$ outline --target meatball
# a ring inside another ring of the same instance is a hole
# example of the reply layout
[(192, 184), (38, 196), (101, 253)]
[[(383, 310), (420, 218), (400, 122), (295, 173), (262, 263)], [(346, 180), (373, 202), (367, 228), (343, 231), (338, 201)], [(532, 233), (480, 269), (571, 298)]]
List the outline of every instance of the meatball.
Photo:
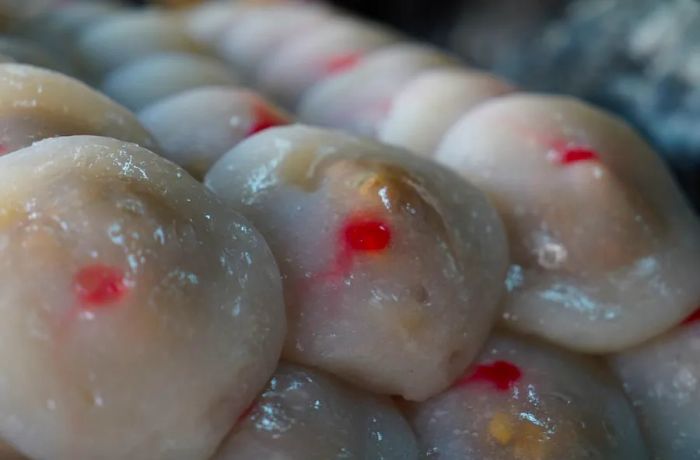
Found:
[(155, 144), (151, 137), (139, 123), (135, 116), (122, 107), (77, 80), (55, 72), (27, 65), (13, 64), (0, 64), (0, 153), (7, 153), (29, 145), (35, 141), (54, 136), (81, 134), (103, 135), (137, 143), (152, 148)]
[(492, 459), (505, 460), (598, 460), (645, 459), (649, 457), (632, 410), (614, 379), (593, 359), (510, 336), (497, 335), (488, 342), (477, 362), (446, 392), (423, 403), (409, 404), (407, 413), (418, 438), (420, 452), (424, 458), (472, 460)]
[(348, 458), (359, 459), (409, 460), (417, 458), (417, 449), (414, 435), (407, 422), (388, 398), (376, 396), (360, 391), (319, 372), (293, 365), (282, 364), (264, 391), (241, 420), (213, 460), (254, 460), (283, 458), (289, 460), (323, 460)]
[(274, 126), (289, 123), (289, 116), (253, 92), (232, 87), (205, 87), (191, 90), (172, 96), (145, 108), (138, 116), (144, 125), (156, 138), (165, 157), (182, 166), (195, 177), (200, 179), (221, 156), (247, 137)]
[(575, 99), (554, 96), (514, 95), (492, 100), (471, 111), (450, 130), (438, 151), (437, 159), (460, 173), (488, 194), (502, 214), (509, 234), (513, 263), (509, 274), (505, 321), (508, 326), (578, 350), (600, 353), (620, 350), (641, 343), (677, 323), (700, 303), (700, 284), (696, 275), (700, 260), (700, 226), (663, 163), (631, 129), (618, 120)]
[(302, 95), (317, 82), (332, 74), (348, 69), (361, 60), (362, 55), (394, 41), (398, 38), (392, 33), (377, 25), (346, 18), (335, 18), (282, 46), (273, 54), (265, 58), (257, 74), (256, 83), (261, 90), (287, 107), (296, 107)]
[(337, 73), (321, 81), (306, 92), (300, 104), (299, 113), (300, 119), (308, 123), (342, 129), (358, 134), (375, 137), (382, 123), (393, 104), (394, 97), (405, 84), (418, 74), (430, 69), (448, 66), (454, 63), (450, 57), (439, 51), (422, 45), (406, 44), (399, 44), (380, 49), (368, 55), (349, 69)]
[(611, 361), (637, 411), (646, 435), (649, 440), (655, 459), (672, 460), (700, 460), (700, 427), (696, 418), (700, 412), (700, 309), (687, 318), (681, 326), (663, 336), (645, 344), (612, 357)]
[(378, 138), (385, 142), (403, 147), (425, 156), (433, 156), (442, 139), (452, 125), (468, 111), (486, 100), (511, 92), (512, 87), (496, 77), (476, 71), (454, 68), (456, 69), (440, 69), (422, 73), (405, 85), (397, 95), (379, 129)]
[(176, 15), (157, 10), (135, 12), (134, 11), (115, 13), (110, 17), (102, 20), (85, 29), (81, 34), (77, 44), (78, 53), (89, 76), (96, 81), (114, 69), (133, 61), (159, 52), (196, 52), (202, 50), (187, 33)]
[(289, 328), (284, 354), (291, 361), (324, 369), (372, 391), (420, 400), (440, 392), (467, 366), (485, 340), (498, 313), (497, 302), (501, 296), (507, 260), (507, 244), (499, 218), (482, 194), (451, 172), (407, 152), (332, 131), (298, 126), (271, 129), (248, 139), (222, 157), (206, 176), (205, 184), (254, 221), (269, 242), (283, 273)]
[(245, 219), (232, 212), (177, 166), (136, 145), (101, 137), (77, 136), (44, 140), (0, 160), (0, 264), (0, 351), (0, 435), (30, 457), (57, 460), (94, 459), (205, 459), (212, 454), (229, 429), (274, 372), (286, 330), (280, 278), (273, 258), (262, 238)]
[(215, 85), (233, 85), (237, 83), (238, 79), (231, 70), (215, 59), (197, 55), (182, 53), (163, 53), (152, 55), (132, 62), (111, 72), (105, 79), (101, 87), (104, 92), (133, 110), (139, 110), (169, 96), (197, 87)]

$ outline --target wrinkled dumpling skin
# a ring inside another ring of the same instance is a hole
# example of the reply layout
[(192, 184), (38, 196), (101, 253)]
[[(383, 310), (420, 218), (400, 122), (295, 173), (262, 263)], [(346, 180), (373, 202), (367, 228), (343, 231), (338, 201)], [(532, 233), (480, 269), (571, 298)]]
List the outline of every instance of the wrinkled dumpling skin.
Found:
[(507, 264), (507, 246), (499, 218), (480, 192), (447, 170), (407, 152), (332, 131), (299, 126), (271, 129), (243, 142), (218, 161), (204, 179), (206, 185), (250, 218), (268, 240), (283, 272), (289, 326), (284, 355), (295, 362), (321, 368), (378, 393), (402, 395), (408, 399), (423, 400), (444, 389), (466, 367), (484, 341), (498, 312), (497, 303), (501, 294), (504, 271)]
[(273, 126), (287, 124), (291, 117), (253, 92), (232, 87), (202, 87), (180, 93), (157, 102), (147, 107), (139, 113), (139, 118), (145, 127), (153, 134), (161, 148), (163, 156), (180, 165), (197, 178), (203, 178), (214, 162), (248, 136)]
[(178, 16), (157, 10), (149, 11), (134, 11), (114, 13), (111, 17), (103, 19), (82, 31), (76, 46), (78, 55), (81, 59), (89, 76), (97, 81), (109, 72), (130, 62), (156, 53), (169, 52), (195, 53), (201, 50), (200, 46), (187, 34)]
[(177, 166), (135, 145), (108, 138), (77, 136), (45, 140), (0, 159), (0, 260), (0, 351), (0, 434), (29, 457), (56, 460), (94, 459), (205, 460), (213, 453), (234, 422), (264, 386), (276, 367), (285, 331), (284, 311), (278, 270), (265, 242), (246, 220), (232, 212)]
[(425, 156), (433, 156), (442, 139), (449, 129), (463, 115), (483, 101), (514, 91), (511, 86), (494, 76), (471, 70), (455, 68), (430, 71), (420, 74), (404, 86), (395, 97), (391, 108), (380, 126), (378, 137), (381, 141), (402, 147)]
[(107, 75), (101, 86), (103, 92), (133, 110), (140, 110), (151, 104), (170, 96), (198, 87), (216, 85), (235, 85), (238, 81), (236, 75), (224, 65), (213, 58), (185, 53), (158, 53), (136, 60), (119, 68)]
[(489, 101), (472, 110), (451, 129), (439, 149), (437, 159), (480, 187), (499, 208), (509, 233), (513, 264), (509, 275), (505, 319), (508, 326), (578, 350), (597, 353), (616, 351), (639, 344), (676, 324), (700, 303), (697, 268), (700, 263), (700, 226), (663, 163), (631, 129), (618, 120), (575, 99), (554, 96), (510, 95)]
[(294, 365), (282, 364), (266, 388), (236, 427), (213, 460), (305, 460), (360, 459), (407, 460), (417, 459), (417, 448), (414, 435), (406, 421), (389, 398), (372, 395), (353, 388), (323, 373)]
[(700, 460), (700, 426), (697, 421), (700, 410), (700, 310), (680, 327), (650, 342), (612, 357), (612, 365), (624, 384), (625, 389), (635, 408), (649, 442), (655, 460)]
[(256, 83), (263, 92), (286, 107), (295, 108), (303, 94), (316, 83), (330, 75), (348, 69), (361, 60), (362, 56), (373, 50), (397, 40), (396, 35), (378, 25), (345, 18), (331, 20), (283, 45), (272, 55), (266, 57), (257, 73)]
[(405, 84), (417, 75), (427, 70), (454, 65), (454, 61), (447, 55), (435, 49), (425, 46), (413, 44), (398, 44), (379, 49), (367, 55), (352, 67), (344, 71), (335, 73), (312, 87), (304, 94), (299, 107), (299, 118), (307, 123), (341, 129), (357, 134), (376, 137), (382, 122), (391, 108), (395, 96)]
[(29, 145), (33, 142), (49, 137), (78, 134), (90, 134), (107, 136), (137, 143), (149, 148), (154, 148), (155, 144), (151, 137), (132, 113), (79, 81), (55, 72), (27, 65), (15, 64), (0, 64), (0, 150), (4, 154)]
[(588, 460), (615, 460), (628, 459), (643, 460), (649, 457), (632, 410), (615, 380), (593, 359), (510, 336), (498, 335), (490, 339), (476, 363), (446, 392), (425, 402), (407, 405), (407, 413), (418, 438), (421, 458), (443, 460)]

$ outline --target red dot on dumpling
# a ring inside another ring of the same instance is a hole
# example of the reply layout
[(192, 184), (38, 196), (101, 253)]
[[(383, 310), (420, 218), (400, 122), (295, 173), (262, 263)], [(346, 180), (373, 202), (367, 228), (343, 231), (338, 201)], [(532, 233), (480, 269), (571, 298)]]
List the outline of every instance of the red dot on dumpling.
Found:
[(368, 252), (376, 252), (385, 250), (390, 244), (392, 236), (390, 228), (386, 223), (379, 220), (375, 220), (353, 219), (346, 223), (343, 229), (344, 240), (349, 248), (355, 251)]
[(700, 321), (700, 308), (699, 308), (693, 312), (690, 316), (683, 320), (682, 324), (685, 325), (696, 322)]
[(599, 155), (593, 150), (588, 148), (578, 147), (569, 147), (560, 152), (559, 160), (561, 164), (567, 165), (579, 162), (590, 161), (596, 161), (599, 159)]
[(283, 115), (274, 110), (261, 101), (256, 101), (253, 106), (253, 119), (246, 136), (250, 136), (273, 127), (285, 125), (289, 124), (289, 120)]
[(341, 54), (333, 56), (325, 62), (324, 70), (326, 74), (337, 74), (349, 70), (357, 65), (360, 61), (362, 57), (360, 53), (353, 52), (349, 53)]
[(509, 362), (500, 360), (489, 364), (483, 364), (476, 367), (471, 373), (467, 374), (455, 382), (454, 386), (459, 387), (474, 382), (485, 382), (490, 384), (497, 389), (501, 391), (509, 390), (513, 385), (519, 381), (522, 376), (521, 370), (516, 366)]
[(93, 265), (82, 268), (74, 277), (74, 286), (75, 292), (82, 305), (88, 308), (100, 307), (115, 303), (122, 299), (128, 290), (123, 271), (117, 268), (101, 265)]

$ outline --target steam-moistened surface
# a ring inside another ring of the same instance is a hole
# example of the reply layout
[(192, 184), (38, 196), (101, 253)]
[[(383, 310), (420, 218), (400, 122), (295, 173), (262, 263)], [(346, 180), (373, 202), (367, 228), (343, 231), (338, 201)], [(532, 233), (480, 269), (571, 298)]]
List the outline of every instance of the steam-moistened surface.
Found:
[(509, 272), (505, 322), (510, 327), (547, 338), (566, 347), (593, 352), (615, 351), (638, 344), (673, 326), (700, 304), (700, 285), (696, 271), (700, 263), (700, 226), (659, 158), (626, 125), (604, 113), (573, 99), (532, 95), (512, 95), (488, 102), (470, 112), (449, 131), (436, 157), (487, 193), (500, 210), (509, 234), (513, 264)]
[(695, 314), (687, 319), (680, 327), (657, 339), (639, 347), (612, 357), (612, 364), (624, 384), (625, 389), (636, 410), (651, 446), (654, 460), (700, 460), (700, 425), (697, 420), (700, 409), (700, 309)]
[(0, 156), (45, 138), (64, 135), (83, 134), (103, 135), (137, 143), (152, 149), (155, 145), (151, 137), (139, 123), (135, 116), (119, 105), (79, 81), (61, 74), (32, 66), (16, 64), (0, 64)]
[(409, 418), (418, 438), (421, 458), (441, 460), (594, 460), (649, 459), (632, 410), (615, 380), (595, 360), (509, 336), (497, 335), (490, 339), (476, 363), (447, 391), (423, 403), (410, 404), (408, 408)]
[(409, 153), (333, 131), (298, 126), (271, 129), (240, 144), (216, 163), (205, 179), (205, 184), (254, 221), (270, 244), (283, 272), (289, 327), (284, 354), (290, 360), (328, 370), (363, 387), (384, 394), (399, 394), (409, 399), (422, 400), (442, 390), (469, 364), (488, 334), (497, 315), (507, 261), (507, 246), (500, 220), (481, 193), (445, 169)]
[(383, 121), (379, 130), (378, 138), (384, 142), (403, 147), (425, 156), (434, 156), (441, 141), (451, 126), (468, 111), (484, 101), (513, 91), (512, 86), (495, 77), (475, 70), (453, 69), (443, 69), (422, 73), (404, 86), (394, 99), (391, 108)]
[(262, 65), (257, 73), (257, 84), (261, 90), (287, 107), (295, 108), (304, 93), (316, 83), (333, 74), (347, 70), (361, 61), (362, 57), (369, 52), (397, 40), (396, 35), (378, 25), (345, 18), (334, 18), (314, 29), (300, 33), (298, 37), (293, 37), (287, 44), (283, 45), (273, 54), (264, 58)]
[(0, 247), (0, 351), (0, 435), (31, 458), (59, 460), (93, 459), (184, 460), (208, 458), (275, 369), (285, 331), (279, 272), (265, 242), (246, 220), (231, 211), (180, 168), (137, 146), (106, 138), (79, 136), (46, 140), (0, 159)]
[(111, 71), (132, 61), (160, 52), (198, 52), (201, 48), (186, 32), (178, 16), (158, 10), (136, 12), (132, 11), (116, 13), (108, 19), (103, 19), (83, 31), (77, 45), (79, 55), (83, 62), (89, 75), (97, 80)]
[(180, 53), (158, 53), (132, 62), (113, 71), (106, 77), (101, 86), (102, 90), (108, 95), (133, 110), (140, 110), (162, 99), (193, 88), (215, 85), (234, 85), (239, 81), (233, 72), (222, 63), (212, 58), (192, 54)]
[(406, 421), (388, 398), (372, 395), (350, 387), (330, 376), (294, 365), (282, 364), (264, 391), (241, 420), (213, 460), (259, 460), (263, 459), (308, 460), (353, 459), (417, 460), (417, 449), (414, 435)]
[(299, 109), (299, 118), (305, 122), (317, 125), (343, 129), (352, 133), (375, 137), (383, 121), (391, 109), (396, 95), (405, 84), (418, 74), (430, 69), (449, 66), (456, 64), (449, 56), (440, 51), (422, 45), (400, 44), (383, 48), (367, 55), (352, 67), (327, 78), (311, 88), (302, 98)]
[(182, 166), (197, 178), (202, 178), (216, 160), (247, 137), (274, 126), (288, 124), (291, 117), (253, 92), (229, 87), (206, 87), (188, 91), (172, 96), (145, 108), (139, 115), (141, 122), (155, 136), (165, 157)]
[(227, 29), (217, 44), (217, 50), (220, 57), (228, 62), (245, 75), (252, 79), (262, 62), (279, 47), (299, 33), (303, 33), (312, 28), (316, 28), (328, 20), (329, 12), (328, 7), (321, 4), (308, 4), (289, 2), (276, 5), (274, 1), (272, 5), (262, 5), (245, 12), (245, 18)]

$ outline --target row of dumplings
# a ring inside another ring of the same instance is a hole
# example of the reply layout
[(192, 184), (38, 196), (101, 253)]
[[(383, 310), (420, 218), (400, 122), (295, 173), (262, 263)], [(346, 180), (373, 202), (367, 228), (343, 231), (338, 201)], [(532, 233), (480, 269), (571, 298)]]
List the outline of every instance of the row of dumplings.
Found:
[[(108, 3), (75, 2), (15, 25), (2, 52), (11, 60), (30, 62), (82, 78), (131, 111), (66, 75), (22, 64), (0, 64), (1, 147), (0, 175), (5, 175), (0, 195), (1, 305), (5, 310), (0, 368), (0, 433), (13, 449), (36, 459), (170, 459), (487, 458), (519, 460), (657, 458), (700, 459), (700, 432), (693, 421), (700, 406), (700, 326), (691, 315), (699, 302), (700, 226), (662, 163), (635, 133), (618, 120), (574, 99), (521, 93), (494, 77), (464, 67), (442, 51), (408, 42), (397, 33), (311, 2), (215, 2), (185, 12), (125, 10)], [(39, 63), (12, 49), (24, 47), (51, 57)], [(241, 87), (254, 86), (277, 104)], [(325, 128), (291, 125), (296, 120)]]

